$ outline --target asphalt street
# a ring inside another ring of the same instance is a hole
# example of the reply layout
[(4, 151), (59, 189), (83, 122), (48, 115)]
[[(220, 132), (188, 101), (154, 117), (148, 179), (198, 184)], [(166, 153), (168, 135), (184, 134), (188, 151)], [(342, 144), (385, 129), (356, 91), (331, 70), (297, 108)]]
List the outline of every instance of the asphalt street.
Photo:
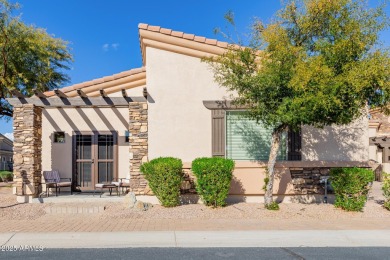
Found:
[(373, 247), (347, 248), (336, 247), (306, 248), (278, 248), (273, 248), (140, 248), (92, 249), (44, 249), (41, 251), (0, 251), (0, 259), (54, 259), (58, 260), (63, 259), (128, 259), (134, 260), (139, 259), (145, 260), (150, 259), (179, 259), (183, 260), (190, 259), (200, 259), (205, 260), (212, 259), (308, 259), (314, 259), (318, 260), (325, 259), (351, 259), (355, 260), (362, 259), (389, 259), (390, 252), (390, 248), (381, 247), (377, 248)]

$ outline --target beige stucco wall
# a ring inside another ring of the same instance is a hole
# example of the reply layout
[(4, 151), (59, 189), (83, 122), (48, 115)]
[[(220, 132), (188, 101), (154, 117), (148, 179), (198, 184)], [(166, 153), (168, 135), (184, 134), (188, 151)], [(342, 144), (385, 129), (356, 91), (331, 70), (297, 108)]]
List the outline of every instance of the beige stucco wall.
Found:
[[(118, 177), (128, 178), (129, 170), (129, 147), (125, 140), (125, 132), (128, 128), (128, 122), (129, 112), (128, 108), (49, 108), (43, 110), (42, 131), (42, 170), (59, 170), (62, 177), (72, 177), (72, 137), (73, 131), (106, 131), (115, 130), (118, 134)], [(64, 131), (66, 138), (65, 143), (53, 143), (52, 138), (52, 134), (56, 131)]]
[[(203, 62), (198, 58), (192, 57), (147, 47), (147, 83), (148, 91), (154, 102), (149, 103), (149, 160), (161, 156), (171, 156), (178, 157), (185, 161), (192, 161), (195, 157), (206, 156), (211, 156), (211, 112), (202, 105), (202, 100), (219, 100), (230, 97), (223, 87), (219, 87), (213, 80), (213, 73), (210, 69), (208, 64)], [(322, 129), (316, 129), (312, 127), (303, 127), (302, 134), (302, 160), (307, 161), (368, 161), (368, 121), (367, 117), (362, 118), (347, 126), (333, 126)]]
[(320, 129), (306, 126), (302, 128), (302, 161), (367, 161), (369, 158), (369, 141), (368, 118), (364, 116), (348, 125), (340, 126), (330, 126)]
[(161, 156), (172, 156), (180, 158), (184, 161), (191, 161), (197, 157), (204, 156), (211, 156), (211, 111), (205, 108), (202, 102), (204, 100), (219, 100), (228, 96), (224, 88), (219, 87), (213, 80), (213, 75), (207, 64), (196, 58), (174, 53), (147, 47), (146, 63), (147, 65), (147, 86), (152, 102), (149, 102), (149, 160)]

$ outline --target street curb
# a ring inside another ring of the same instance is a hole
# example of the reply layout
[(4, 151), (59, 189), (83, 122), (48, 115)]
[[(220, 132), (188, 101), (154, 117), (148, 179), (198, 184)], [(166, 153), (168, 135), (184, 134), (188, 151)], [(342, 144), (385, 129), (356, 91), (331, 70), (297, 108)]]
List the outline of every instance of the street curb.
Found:
[(287, 231), (275, 230), (270, 231), (157, 231), (135, 232), (73, 232), (51, 233), (0, 233), (0, 241), (3, 247), (7, 247), (26, 245), (35, 247), (52, 248), (138, 248), (142, 247), (193, 248), (232, 247), (390, 247), (390, 230), (333, 230), (331, 231), (323, 230)]

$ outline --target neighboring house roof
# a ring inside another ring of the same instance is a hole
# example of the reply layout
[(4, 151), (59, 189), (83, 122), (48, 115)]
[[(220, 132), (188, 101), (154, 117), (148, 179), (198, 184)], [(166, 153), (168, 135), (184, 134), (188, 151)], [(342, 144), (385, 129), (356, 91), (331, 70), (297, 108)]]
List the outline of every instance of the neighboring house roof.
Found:
[[(13, 145), (13, 141), (8, 138), (2, 134), (0, 132), (0, 150), (3, 151), (12, 152)], [(4, 144), (6, 144), (6, 149), (4, 148)], [(8, 146), (9, 148), (9, 149), (7, 148)]]
[[(156, 26), (141, 23), (138, 27), (139, 31), (140, 43), (144, 66), (146, 65), (146, 46), (200, 58), (208, 56), (220, 55), (224, 53), (229, 45), (228, 43), (195, 35)], [(121, 91), (123, 89), (129, 89), (141, 86), (146, 85), (146, 67), (140, 67), (116, 74), (61, 88), (61, 91), (69, 97), (74, 97), (78, 96), (77, 90), (80, 89), (89, 97), (95, 97), (100, 96), (100, 90), (103, 89), (108, 94)], [(56, 96), (53, 90), (43, 93), (48, 97)]]
[(150, 47), (178, 53), (201, 58), (207, 56), (220, 55), (224, 53), (229, 45), (227, 42), (222, 42), (215, 39), (211, 39), (182, 32), (150, 25), (141, 23), (139, 26), (140, 43), (143, 60), (143, 64), (146, 65), (146, 47)]

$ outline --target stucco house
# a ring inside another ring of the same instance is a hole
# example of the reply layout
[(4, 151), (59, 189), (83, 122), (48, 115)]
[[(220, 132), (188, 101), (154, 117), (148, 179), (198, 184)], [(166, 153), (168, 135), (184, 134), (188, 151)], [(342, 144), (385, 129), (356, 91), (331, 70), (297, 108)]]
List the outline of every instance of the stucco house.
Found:
[(381, 165), (381, 169), (385, 172), (390, 173), (390, 116), (386, 115), (378, 108), (370, 109), (369, 132), (369, 159), (374, 162)]
[[(15, 184), (14, 191), (20, 202), (30, 201), (42, 191), (42, 171), (58, 169), (62, 177), (73, 177), (73, 189), (84, 191), (93, 190), (96, 183), (110, 182), (112, 178), (125, 178), (129, 180), (133, 191), (140, 196), (147, 196), (151, 194), (146, 181), (138, 169), (142, 163), (160, 156), (172, 156), (182, 159), (187, 178), (183, 186), (183, 192), (192, 192), (192, 186), (190, 169), (192, 160), (198, 157), (220, 156), (235, 159), (236, 166), (230, 192), (231, 198), (248, 201), (261, 201), (263, 193), (262, 187), (269, 150), (269, 130), (239, 115), (243, 112), (231, 106), (229, 93), (215, 82), (209, 65), (201, 60), (205, 56), (220, 55), (226, 51), (228, 43), (140, 23), (139, 34), (143, 66), (113, 75), (43, 93), (37, 91), (33, 97), (25, 97), (17, 93), (9, 101), (14, 107), (14, 134), (15, 138), (14, 165)], [(303, 126), (299, 133), (289, 133), (282, 146), (277, 165), (278, 177), (274, 191), (279, 200), (293, 196), (307, 196), (321, 192), (318, 183), (321, 175), (326, 175), (330, 167), (351, 166), (367, 166), (368, 156), (368, 117), (363, 117), (347, 126), (318, 129)]]
[(0, 171), (4, 171), (2, 170), (8, 171), (12, 170), (13, 152), (13, 144), (12, 140), (11, 140), (2, 134), (0, 134)]

